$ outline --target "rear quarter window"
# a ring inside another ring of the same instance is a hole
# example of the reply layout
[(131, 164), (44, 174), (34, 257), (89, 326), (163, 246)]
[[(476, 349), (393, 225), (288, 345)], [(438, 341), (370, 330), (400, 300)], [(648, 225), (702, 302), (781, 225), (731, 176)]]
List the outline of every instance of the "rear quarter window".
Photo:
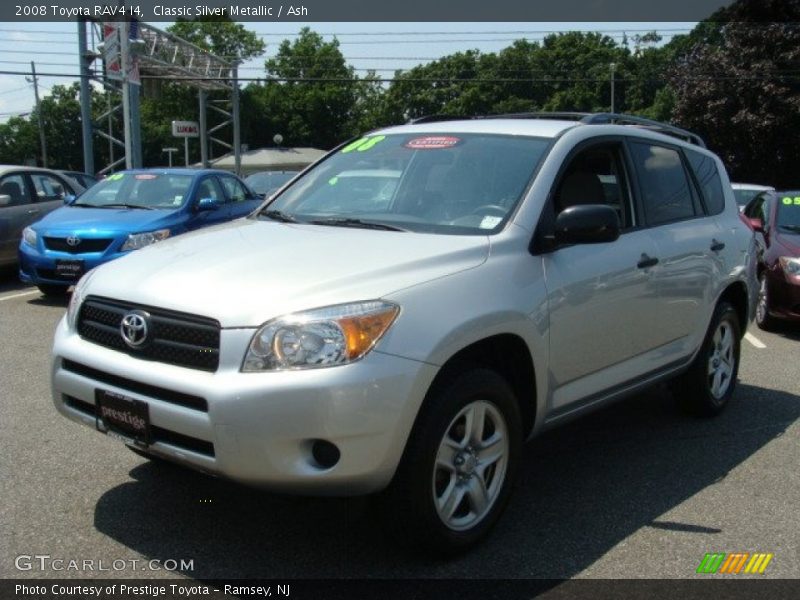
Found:
[(688, 178), (680, 154), (675, 149), (644, 142), (631, 142), (630, 146), (632, 158), (638, 177), (647, 224), (653, 226), (694, 217), (696, 213)]
[(685, 152), (692, 169), (700, 188), (707, 211), (709, 215), (716, 215), (722, 212), (724, 208), (725, 201), (723, 189), (719, 173), (715, 161), (710, 157), (700, 153), (687, 149)]

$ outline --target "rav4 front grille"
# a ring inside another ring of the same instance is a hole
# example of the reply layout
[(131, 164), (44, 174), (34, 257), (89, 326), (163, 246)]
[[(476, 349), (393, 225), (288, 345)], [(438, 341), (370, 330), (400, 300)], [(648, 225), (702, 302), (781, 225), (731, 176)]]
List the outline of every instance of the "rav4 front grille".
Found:
[[(82, 305), (78, 319), (78, 333), (84, 339), (106, 347), (125, 352), (136, 357), (206, 371), (216, 371), (219, 363), (220, 323), (209, 318), (103, 298), (89, 296)], [(132, 340), (139, 345), (131, 346), (123, 337), (122, 319), (134, 311), (146, 321), (145, 329), (138, 329), (138, 337)]]

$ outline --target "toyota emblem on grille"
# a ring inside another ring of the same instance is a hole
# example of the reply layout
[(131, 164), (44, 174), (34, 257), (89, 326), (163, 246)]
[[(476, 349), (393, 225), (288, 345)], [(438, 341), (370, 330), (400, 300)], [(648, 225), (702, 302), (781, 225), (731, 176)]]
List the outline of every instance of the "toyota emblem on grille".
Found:
[(80, 244), (81, 243), (81, 239), (76, 236), (73, 235), (66, 238), (66, 242), (69, 246), (74, 247)]
[(139, 348), (147, 341), (150, 316), (147, 312), (137, 310), (129, 312), (123, 316), (120, 326), (120, 330), (123, 341), (131, 348)]

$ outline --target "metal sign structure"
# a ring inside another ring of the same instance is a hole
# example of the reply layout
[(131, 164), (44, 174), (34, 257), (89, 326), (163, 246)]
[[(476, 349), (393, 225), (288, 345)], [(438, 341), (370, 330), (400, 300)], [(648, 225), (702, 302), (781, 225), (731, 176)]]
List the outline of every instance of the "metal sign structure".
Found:
[[(149, 78), (176, 82), (194, 87), (198, 90), (199, 110), (198, 131), (203, 166), (208, 166), (211, 143), (216, 143), (234, 152), (237, 173), (241, 165), (241, 148), (239, 110), (238, 64), (229, 62), (179, 37), (148, 24), (135, 21), (104, 23), (81, 19), (78, 23), (79, 56), (81, 69), (81, 110), (85, 171), (95, 173), (93, 154), (93, 135), (97, 135), (109, 142), (109, 163), (96, 172), (100, 174), (111, 172), (124, 163), (127, 169), (141, 167), (142, 163), (139, 109), (140, 80)], [(106, 91), (123, 95), (121, 104), (112, 106), (110, 102), (107, 110), (93, 123), (91, 115), (91, 80), (100, 83)], [(230, 112), (216, 105), (218, 101), (208, 102), (208, 91), (224, 90), (230, 94), (230, 100), (221, 101), (231, 106)], [(225, 121), (208, 130), (206, 116), (209, 108), (225, 116)], [(218, 130), (232, 126), (232, 144), (213, 136)], [(112, 124), (120, 110), (123, 114), (123, 136), (120, 140)], [(105, 68), (92, 70), (93, 63), (100, 59)], [(123, 148), (124, 154), (115, 159), (114, 148)], [(88, 48), (91, 35), (92, 49)]]

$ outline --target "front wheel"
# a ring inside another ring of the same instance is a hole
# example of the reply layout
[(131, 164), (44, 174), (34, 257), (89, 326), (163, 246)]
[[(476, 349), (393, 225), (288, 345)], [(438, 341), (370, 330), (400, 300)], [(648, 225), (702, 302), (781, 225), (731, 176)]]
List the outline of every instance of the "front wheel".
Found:
[(680, 403), (685, 410), (694, 415), (707, 417), (719, 414), (727, 405), (735, 389), (738, 373), (740, 354), (741, 329), (737, 312), (732, 305), (722, 301), (716, 308), (709, 328), (700, 350), (688, 372), (682, 376), (678, 389)]
[(388, 501), (386, 516), (392, 529), (408, 544), (442, 554), (451, 554), (465, 550), (476, 543), (486, 535), (500, 516), (508, 500), (521, 450), (522, 434), (518, 405), (513, 392), (505, 380), (495, 372), (475, 367), (452, 378), (428, 398), (419, 416), (396, 477), (385, 496)]
[(49, 284), (38, 284), (37, 286), (41, 293), (45, 296), (51, 298), (62, 298), (66, 296), (70, 286), (65, 285)]
[(763, 330), (768, 331), (772, 329), (775, 324), (774, 319), (769, 313), (769, 304), (768, 285), (766, 272), (762, 272), (759, 276), (759, 289), (755, 320), (758, 327)]

